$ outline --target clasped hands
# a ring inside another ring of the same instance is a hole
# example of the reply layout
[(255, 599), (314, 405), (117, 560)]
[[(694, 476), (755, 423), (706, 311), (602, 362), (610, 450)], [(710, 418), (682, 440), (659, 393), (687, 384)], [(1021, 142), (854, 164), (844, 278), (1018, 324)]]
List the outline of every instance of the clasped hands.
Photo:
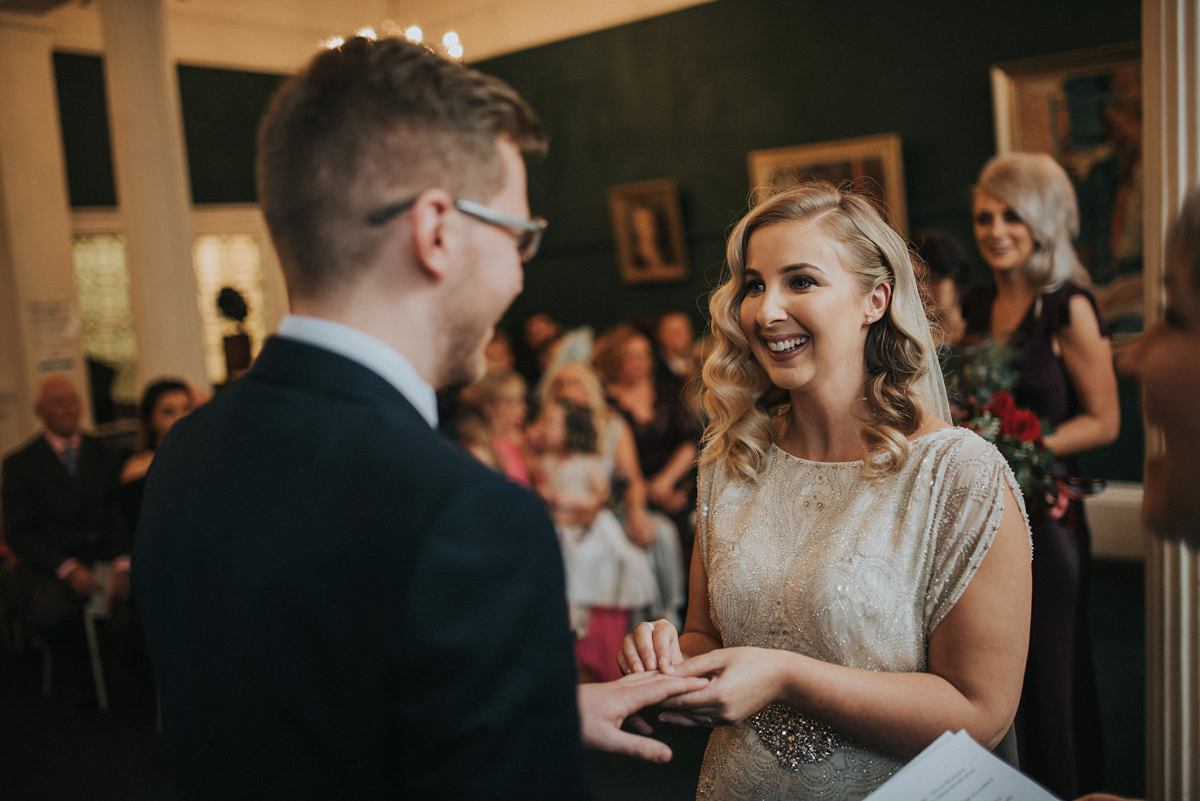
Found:
[(735, 723), (748, 717), (783, 695), (783, 678), (787, 672), (787, 661), (797, 655), (778, 650), (752, 647), (717, 648), (684, 660), (675, 626), (666, 620), (640, 624), (626, 638), (617, 659), (621, 671), (628, 675), (655, 671), (668, 676), (709, 679), (704, 686), (669, 697), (660, 703), (667, 711), (659, 715), (660, 721), (687, 726), (711, 726)]

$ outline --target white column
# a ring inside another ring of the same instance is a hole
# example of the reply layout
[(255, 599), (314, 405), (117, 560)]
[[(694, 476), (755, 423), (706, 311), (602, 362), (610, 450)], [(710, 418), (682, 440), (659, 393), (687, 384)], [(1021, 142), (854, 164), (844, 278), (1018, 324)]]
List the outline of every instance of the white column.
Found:
[[(1200, 554), (1181, 545), (1151, 540), (1147, 544), (1146, 572), (1147, 656), (1147, 794), (1150, 801), (1200, 801)], [(1177, 213), (1186, 190), (1200, 180), (1200, 13), (1196, 0), (1143, 0), (1144, 163), (1146, 320), (1148, 325), (1161, 317), (1163, 305), (1163, 240), (1167, 226)], [(1162, 451), (1161, 431), (1147, 430), (1147, 447), (1150, 452)]]
[(118, 201), (126, 239), (140, 386), (161, 375), (178, 376), (198, 386), (208, 386), (192, 256), (189, 189), (176, 72), (167, 48), (166, 13), (162, 0), (101, 0), (99, 5), (105, 48), (105, 73), (111, 124)]
[(7, 451), (38, 428), (32, 413), (33, 396), (42, 377), (51, 373), (66, 373), (86, 397), (88, 385), (81, 343), (70, 247), (71, 229), (52, 61), (52, 30), (33, 16), (0, 15), (0, 451)]

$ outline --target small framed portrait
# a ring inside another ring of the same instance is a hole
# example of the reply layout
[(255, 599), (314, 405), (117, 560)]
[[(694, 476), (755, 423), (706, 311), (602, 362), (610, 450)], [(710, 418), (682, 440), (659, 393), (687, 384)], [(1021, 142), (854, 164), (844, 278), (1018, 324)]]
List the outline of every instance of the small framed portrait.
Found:
[(991, 70), (997, 151), (1043, 152), (1055, 157), (1071, 178), (1079, 205), (1080, 231), (1076, 246), (1077, 255), (1092, 277), (1102, 314), (1113, 326), (1117, 340), (1141, 328), (1143, 243), (1142, 208), (1142, 97), (1140, 44), (1133, 42), (997, 64)]
[(903, 176), (901, 139), (895, 132), (879, 135), (752, 151), (748, 155), (748, 168), (754, 203), (758, 203), (777, 192), (806, 182), (825, 181), (836, 185), (848, 183), (859, 193), (869, 198), (902, 236), (907, 237), (907, 214)]
[(647, 181), (610, 187), (607, 194), (617, 247), (621, 279), (626, 284), (683, 280), (688, 274), (688, 262), (677, 183), (670, 178)]

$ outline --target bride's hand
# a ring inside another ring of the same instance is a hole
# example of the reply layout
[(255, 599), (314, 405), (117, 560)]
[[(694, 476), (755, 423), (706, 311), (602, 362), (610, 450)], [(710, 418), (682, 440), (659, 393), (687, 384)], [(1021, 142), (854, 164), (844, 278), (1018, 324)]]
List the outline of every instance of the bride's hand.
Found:
[(670, 698), (661, 705), (670, 710), (660, 715), (660, 721), (688, 726), (730, 724), (743, 720), (782, 696), (783, 682), (795, 654), (780, 650), (751, 647), (717, 649), (685, 661), (675, 671), (676, 675), (709, 677), (710, 683), (704, 689)]
[(652, 623), (646, 622), (640, 623), (631, 634), (626, 635), (622, 649), (617, 656), (617, 663), (623, 674), (657, 670), (665, 674), (673, 674), (676, 668), (683, 660), (678, 641), (678, 633), (674, 625), (663, 618)]

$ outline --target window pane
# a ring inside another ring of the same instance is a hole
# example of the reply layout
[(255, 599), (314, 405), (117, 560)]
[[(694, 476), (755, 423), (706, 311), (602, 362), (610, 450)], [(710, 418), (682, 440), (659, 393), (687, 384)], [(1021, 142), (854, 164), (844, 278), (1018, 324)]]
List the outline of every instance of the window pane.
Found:
[(88, 358), (104, 363), (116, 371), (111, 393), (118, 407), (136, 405), (138, 390), (136, 384), (136, 354), (124, 236), (116, 234), (98, 234), (72, 237), (72, 250), (76, 292), (80, 310), (82, 348)]
[[(223, 384), (228, 380), (224, 343), (225, 337), (244, 332), (249, 335), (252, 353), (258, 353), (266, 334), (263, 310), (264, 294), (261, 271), (262, 253), (259, 239), (252, 234), (201, 235), (194, 240), (193, 256), (198, 288), (198, 299), (204, 333), (207, 374), (212, 384)], [(234, 288), (247, 303), (247, 316), (241, 325), (223, 316), (217, 308), (217, 297), (223, 287)]]

